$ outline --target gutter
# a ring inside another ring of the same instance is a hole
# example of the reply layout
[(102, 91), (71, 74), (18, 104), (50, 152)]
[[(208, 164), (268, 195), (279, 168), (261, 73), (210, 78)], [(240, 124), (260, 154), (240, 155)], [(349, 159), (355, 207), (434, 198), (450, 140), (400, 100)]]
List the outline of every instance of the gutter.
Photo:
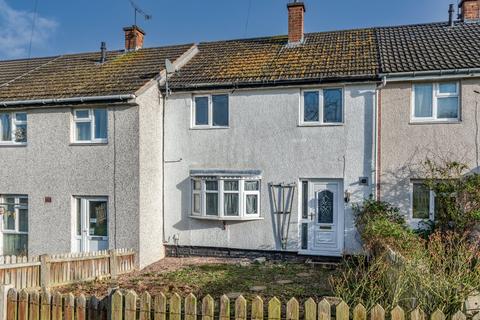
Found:
[(81, 103), (87, 102), (108, 101), (122, 101), (134, 99), (137, 97), (133, 94), (123, 94), (121, 95), (97, 96), (88, 96), (68, 98), (50, 99), (23, 100), (4, 101), (0, 101), (0, 106), (4, 107), (21, 106), (48, 105), (55, 104)]
[(385, 77), (389, 78), (389, 81), (402, 81), (415, 80), (430, 79), (438, 77), (445, 78), (458, 78), (468, 76), (473, 77), (480, 76), (480, 68), (468, 68), (464, 69), (445, 69), (426, 71), (401, 72), (395, 73), (381, 73), (379, 77)]
[(286, 86), (290, 85), (295, 86), (313, 84), (330, 83), (347, 82), (349, 83), (371, 81), (378, 81), (379, 77), (375, 75), (369, 75), (363, 76), (338, 77), (332, 78), (316, 78), (292, 80), (266, 80), (255, 82), (236, 82), (214, 83), (206, 83), (194, 84), (179, 86), (170, 86), (170, 89), (174, 90), (177, 92), (196, 90), (208, 90), (229, 89), (233, 88), (237, 89), (242, 88), (254, 88), (265, 87)]

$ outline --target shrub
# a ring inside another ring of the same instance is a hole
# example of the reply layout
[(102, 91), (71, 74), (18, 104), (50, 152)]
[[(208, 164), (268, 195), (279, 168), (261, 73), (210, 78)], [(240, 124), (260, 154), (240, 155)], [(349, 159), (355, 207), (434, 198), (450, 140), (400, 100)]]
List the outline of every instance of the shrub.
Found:
[(332, 277), (330, 281), (335, 294), (351, 304), (363, 303), (368, 309), (378, 303), (387, 308), (392, 308), (399, 304), (407, 310), (412, 310), (418, 306), (428, 313), (432, 312), (437, 308), (448, 314), (452, 314), (459, 310), (467, 297), (480, 286), (480, 268), (479, 257), (474, 245), (468, 242), (465, 235), (460, 235), (452, 232), (444, 233), (436, 232), (430, 238), (423, 252), (417, 252), (417, 255), (404, 259), (396, 259), (386, 251), (367, 260), (365, 258), (351, 259), (345, 262), (340, 275)]
[(418, 238), (412, 230), (407, 226), (404, 215), (400, 214), (399, 209), (386, 202), (377, 201), (372, 199), (364, 200), (362, 205), (354, 206), (357, 230), (359, 231), (366, 249), (370, 251), (382, 251), (388, 246), (406, 251), (419, 249), (420, 242)]

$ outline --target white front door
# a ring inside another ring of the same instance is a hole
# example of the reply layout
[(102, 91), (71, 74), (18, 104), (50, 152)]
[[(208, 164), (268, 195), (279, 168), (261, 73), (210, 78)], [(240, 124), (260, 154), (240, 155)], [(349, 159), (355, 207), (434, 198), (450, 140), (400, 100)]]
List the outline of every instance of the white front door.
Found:
[(344, 229), (344, 207), (342, 195), (342, 183), (339, 181), (328, 181), (312, 180), (308, 182), (308, 197), (305, 202), (307, 215), (304, 215), (302, 223), (309, 226), (302, 231), (309, 234), (303, 236), (307, 241), (307, 247), (302, 250), (306, 254), (330, 256), (341, 256), (343, 251)]
[(101, 197), (94, 197), (90, 198), (76, 198), (76, 229), (75, 240), (76, 252), (90, 252), (108, 249), (108, 202), (107, 198)]

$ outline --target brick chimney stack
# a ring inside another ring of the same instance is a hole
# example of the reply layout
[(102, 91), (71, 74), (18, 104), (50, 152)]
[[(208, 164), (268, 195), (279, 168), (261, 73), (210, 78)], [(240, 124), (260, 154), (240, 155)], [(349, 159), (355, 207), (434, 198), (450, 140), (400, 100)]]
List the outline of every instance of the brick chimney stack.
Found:
[(461, 0), (459, 4), (460, 12), (460, 16), (462, 21), (472, 21), (479, 20), (480, 18), (480, 0)]
[(297, 2), (297, 0), (293, 0), (295, 1), (287, 5), (288, 11), (288, 36), (289, 44), (298, 44), (303, 42), (304, 38), (304, 22), (305, 6), (303, 2)]
[(125, 50), (128, 51), (134, 51), (142, 48), (143, 46), (145, 33), (142, 29), (135, 25), (133, 25), (129, 27), (126, 27), (123, 29), (125, 33)]

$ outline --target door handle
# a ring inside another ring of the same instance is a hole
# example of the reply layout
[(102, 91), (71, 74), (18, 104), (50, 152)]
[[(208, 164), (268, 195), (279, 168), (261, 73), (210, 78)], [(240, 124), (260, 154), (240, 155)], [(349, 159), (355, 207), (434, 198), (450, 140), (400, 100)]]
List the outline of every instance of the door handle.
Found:
[(315, 214), (316, 213), (310, 213), (309, 216), (310, 216), (310, 220), (312, 220), (313, 222)]

